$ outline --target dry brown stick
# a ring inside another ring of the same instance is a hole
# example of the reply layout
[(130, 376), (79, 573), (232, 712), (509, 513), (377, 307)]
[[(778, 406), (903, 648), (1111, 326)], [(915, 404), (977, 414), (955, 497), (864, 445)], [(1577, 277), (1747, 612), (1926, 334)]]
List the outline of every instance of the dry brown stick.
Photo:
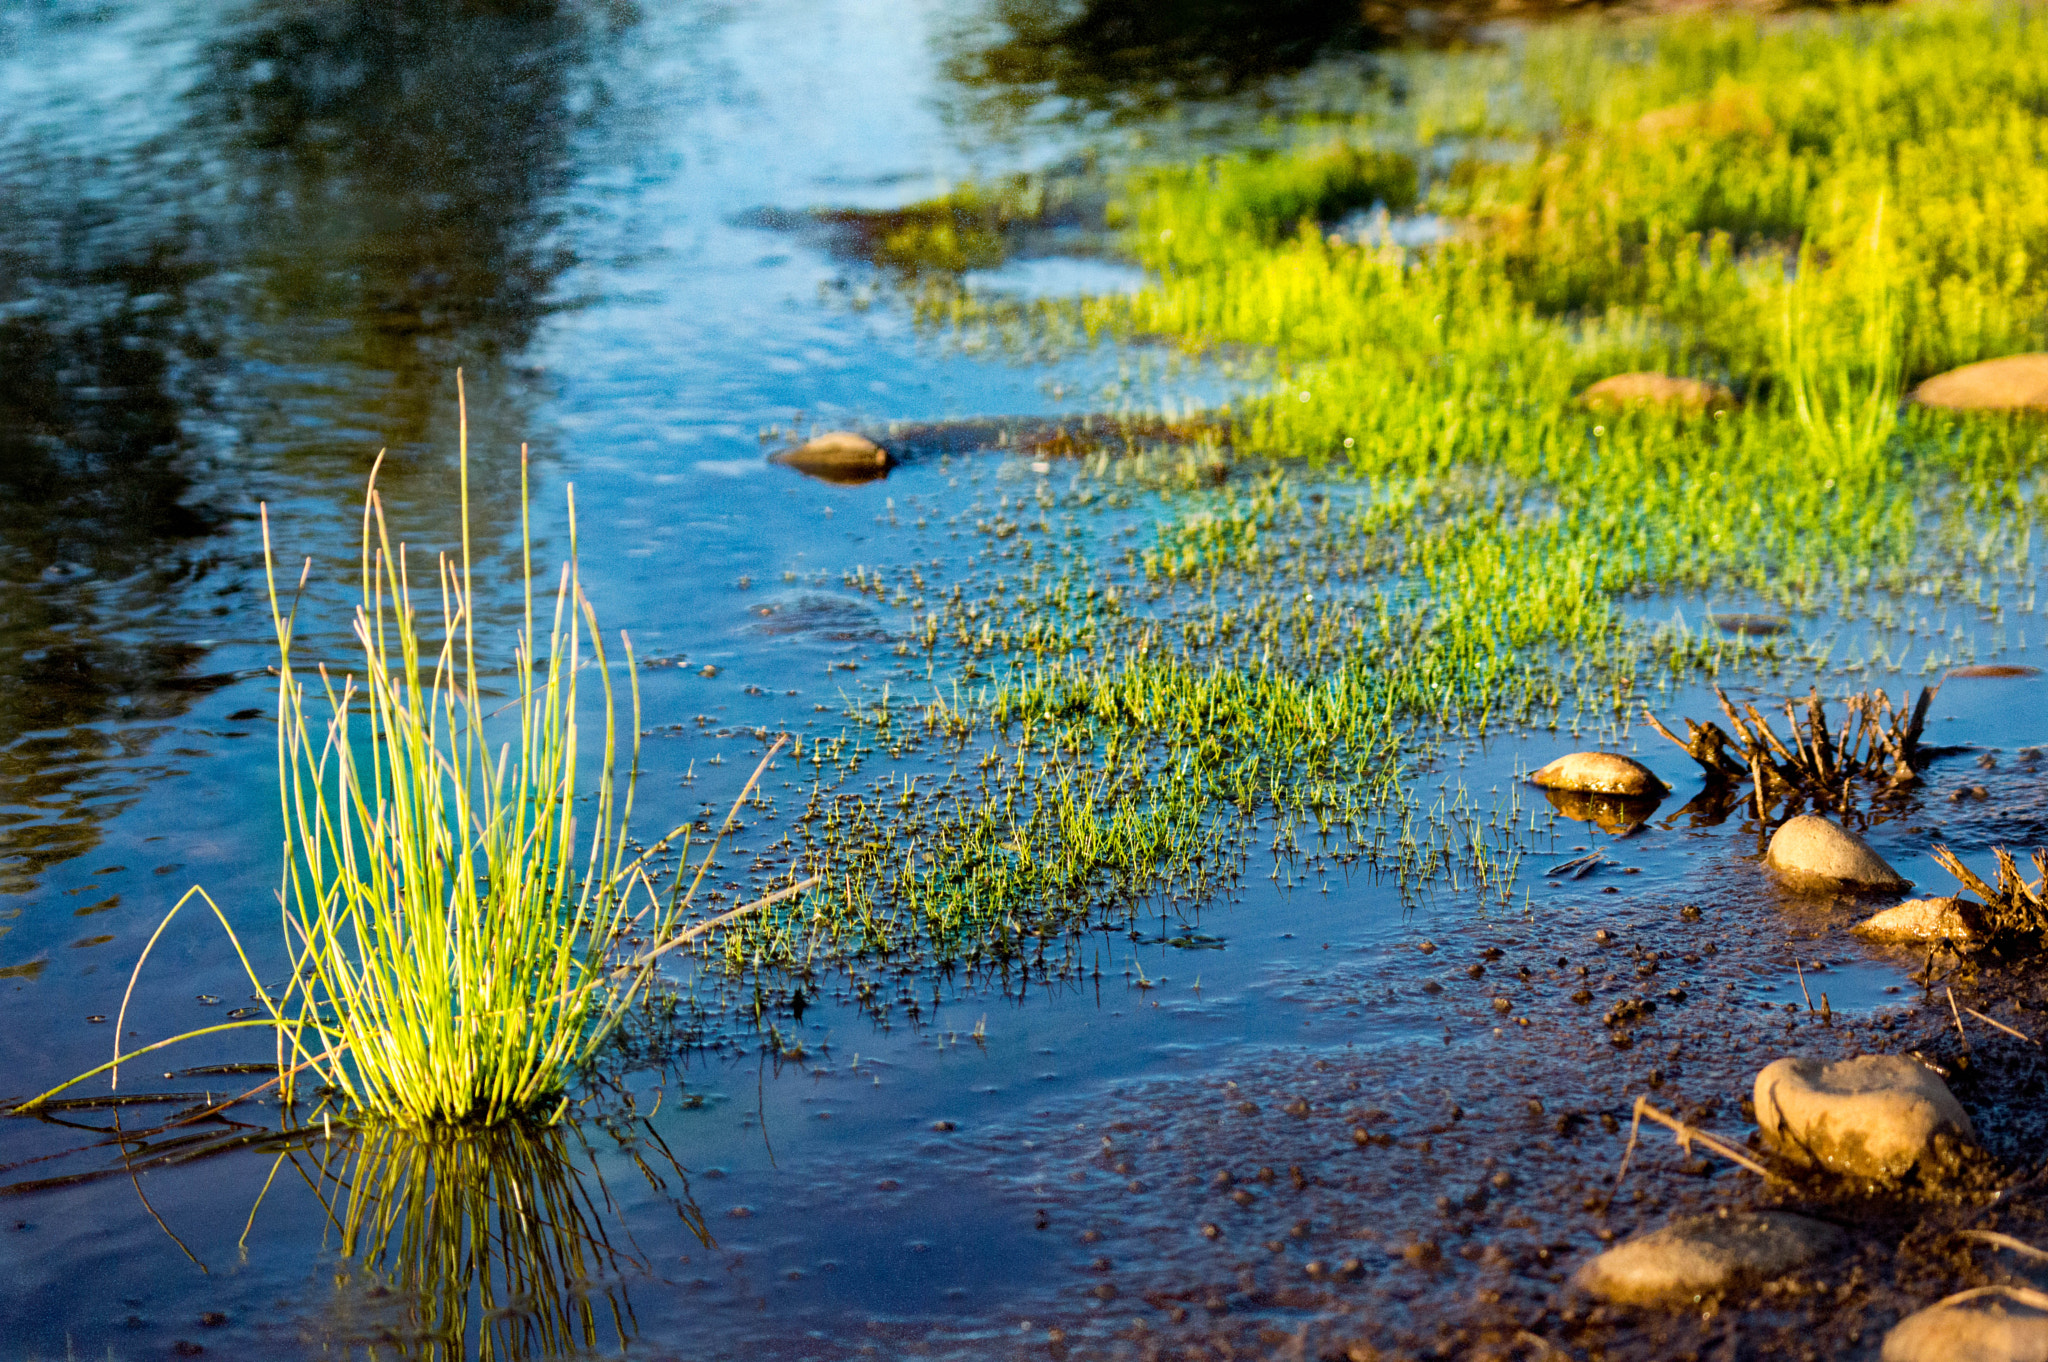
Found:
[(1813, 747), (1810, 728), (1803, 734), (1794, 702), (1787, 700), (1785, 707), (1792, 742), (1797, 754), (1791, 759), (1804, 773), (1817, 778), (1822, 774), (1816, 750)]
[(616, 968), (613, 972), (614, 976), (650, 966), (663, 955), (732, 920), (782, 901), (816, 885), (823, 877), (815, 875), (803, 881), (790, 885), (685, 930), (654, 949)]
[(1969, 1050), (1969, 1044), (1952, 991), (1951, 987), (1945, 986), (1945, 993), (1950, 1004), (1956, 1027), (1965, 1049)]
[(1647, 1118), (1672, 1130), (1677, 1144), (1688, 1154), (1692, 1154), (1692, 1144), (1696, 1142), (1769, 1181), (1780, 1180), (1778, 1176), (1727, 1142), (1658, 1109), (1643, 1094), (1634, 1103), (1630, 1137), (1613, 1191), (1607, 1200), (1610, 1206), (1626, 1175), (1638, 1138), (1640, 1122)]
[(2048, 1251), (2044, 1251), (2015, 1237), (1995, 1231), (1965, 1229), (1958, 1232), (1961, 1237), (1973, 1239), (2017, 1252), (2032, 1259), (2048, 1261)]
[(1933, 849), (1933, 858), (1939, 866), (1956, 878), (1965, 888), (1974, 892), (1988, 904), (1997, 904), (2001, 896), (1965, 865), (1946, 845), (1938, 844)]
[(1754, 721), (1762, 740), (1796, 771), (1800, 765), (1799, 759), (1784, 746), (1768, 723), (1762, 717), (1753, 704), (1745, 703), (1744, 708)]
[(2021, 1040), (2040, 1048), (2039, 1042), (2022, 1032), (1972, 1008), (1962, 1009), (1982, 1021)]

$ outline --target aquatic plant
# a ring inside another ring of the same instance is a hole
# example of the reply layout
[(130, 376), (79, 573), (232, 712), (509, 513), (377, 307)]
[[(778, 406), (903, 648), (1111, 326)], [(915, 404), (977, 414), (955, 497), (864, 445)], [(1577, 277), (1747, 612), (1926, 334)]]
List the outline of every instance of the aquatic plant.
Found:
[[(207, 904), (228, 934), (269, 1015), (189, 1032), (132, 1054), (240, 1026), (275, 1031), (282, 1094), (290, 1102), (303, 1075), (336, 1098), (343, 1114), (417, 1126), (560, 1114), (568, 1085), (621, 1021), (663, 955), (756, 904), (679, 931), (716, 848), (715, 836), (691, 877), (685, 827), (635, 855), (629, 829), (637, 771), (640, 703), (630, 639), (620, 638), (632, 684), (633, 744), (621, 773), (617, 705), (601, 633), (578, 573), (573, 488), (569, 494), (570, 545), (545, 635), (536, 634), (533, 547), (524, 450), (521, 465), (523, 621), (509, 662), (514, 696), (500, 705), (489, 657), (479, 658), (470, 530), (467, 400), (460, 404), (460, 552), (437, 559), (431, 589), (440, 599), (439, 637), (428, 637), (405, 546), (393, 542), (372, 468), (363, 510), (359, 600), (352, 623), (361, 671), (336, 676), (323, 661), (307, 679), (295, 658), (296, 601), (285, 601), (264, 509), (266, 571), (278, 650), (278, 761), (286, 859), (278, 896), (289, 971), (283, 986), (265, 986), (225, 912), (197, 887), (167, 913), (136, 963), (135, 977), (178, 912), (196, 897)], [(602, 750), (583, 747), (579, 687), (587, 670), (603, 689)], [(682, 862), (666, 895), (656, 890), (654, 862), (680, 836)], [(91, 1072), (119, 1071), (127, 1003), (123, 998), (113, 1062)], [(32, 1108), (92, 1073), (23, 1104)]]

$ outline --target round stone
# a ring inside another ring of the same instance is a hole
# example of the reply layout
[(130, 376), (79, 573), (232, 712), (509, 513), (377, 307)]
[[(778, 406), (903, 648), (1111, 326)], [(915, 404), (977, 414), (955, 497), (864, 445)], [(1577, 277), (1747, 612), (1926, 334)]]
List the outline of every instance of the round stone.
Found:
[(893, 463), (887, 451), (868, 438), (850, 431), (831, 431), (816, 436), (800, 445), (780, 451), (770, 457), (774, 461), (829, 481), (866, 481), (884, 475)]
[(1910, 900), (1879, 912), (1857, 924), (1852, 929), (1855, 933), (1876, 940), (1898, 942), (1919, 942), (1945, 940), (1965, 944), (1974, 941), (1976, 934), (1957, 899), (1952, 896)]
[(1786, 1057), (1766, 1066), (1754, 1080), (1755, 1119), (1765, 1140), (1784, 1157), (1841, 1175), (1892, 1182), (1919, 1167), (1937, 1168), (1950, 1147), (1975, 1139), (1970, 1119), (1937, 1073), (1910, 1058), (1892, 1055), (1869, 1055), (1828, 1064), (1813, 1059)]
[(1844, 888), (1887, 891), (1904, 889), (1911, 885), (1881, 858), (1860, 836), (1819, 815), (1803, 814), (1789, 820), (1772, 836), (1765, 861), (1795, 888)]
[(1680, 1305), (1754, 1288), (1797, 1269), (1844, 1245), (1846, 1235), (1831, 1225), (1787, 1212), (1725, 1212), (1681, 1219), (1610, 1248), (1579, 1268), (1572, 1283), (1588, 1293), (1616, 1303)]
[(2048, 408), (2048, 354), (2033, 353), (2005, 357), (1964, 366), (1925, 380), (1913, 391), (1912, 398), (1922, 405), (1953, 410), (2007, 410)]
[(1634, 798), (1661, 798), (1670, 789), (1641, 763), (1615, 753), (1588, 751), (1572, 753), (1558, 758), (1531, 774), (1530, 781), (1541, 788)]
[(1987, 1286), (1964, 1291), (1906, 1317), (1889, 1332), (1882, 1347), (1881, 1362), (2048, 1362), (2048, 1294), (2022, 1286)]
[(1581, 394), (1581, 403), (1594, 409), (1620, 409), (1646, 407), (1663, 407), (1697, 411), (1709, 409), (1726, 410), (1735, 405), (1734, 395), (1727, 388), (1697, 379), (1676, 377), (1656, 372), (1631, 372), (1608, 377), (1593, 384)]

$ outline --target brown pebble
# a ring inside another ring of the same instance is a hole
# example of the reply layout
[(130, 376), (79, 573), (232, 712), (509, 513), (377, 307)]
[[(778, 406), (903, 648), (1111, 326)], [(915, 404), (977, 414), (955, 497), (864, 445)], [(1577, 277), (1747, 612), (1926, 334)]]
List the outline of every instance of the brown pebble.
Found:
[(2030, 666), (2014, 664), (1974, 664), (1950, 670), (1946, 675), (1951, 679), (1989, 679), (2030, 677), (2040, 674), (2040, 669)]
[(2048, 407), (2048, 354), (2021, 354), (1969, 364), (1926, 379), (1909, 396), (1921, 405), (1958, 410), (2010, 410)]

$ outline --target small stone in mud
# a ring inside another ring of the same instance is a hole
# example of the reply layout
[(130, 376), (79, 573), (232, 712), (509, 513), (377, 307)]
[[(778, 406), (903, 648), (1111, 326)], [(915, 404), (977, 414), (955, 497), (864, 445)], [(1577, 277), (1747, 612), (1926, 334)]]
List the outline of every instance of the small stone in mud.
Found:
[(2010, 410), (2048, 407), (2048, 353), (2009, 356), (1963, 366), (1924, 380), (1911, 394), (1913, 400), (1925, 406), (1955, 410)]
[(1975, 664), (1949, 670), (1947, 679), (1991, 679), (2032, 677), (2040, 674), (2040, 668), (2017, 664)]
[(1787, 1158), (1846, 1175), (1882, 1180), (1895, 1179), (1922, 1165), (1935, 1165), (1946, 1148), (1975, 1138), (1970, 1120), (1941, 1078), (1926, 1066), (1898, 1055), (1869, 1055), (1830, 1064), (1790, 1056), (1768, 1065), (1756, 1076), (1753, 1097), (1757, 1123), (1765, 1140)]
[(854, 432), (831, 431), (816, 436), (802, 444), (770, 455), (771, 460), (827, 481), (866, 481), (883, 475), (893, 465), (890, 455), (874, 442)]
[(1959, 900), (1953, 896), (1910, 900), (1880, 912), (1856, 924), (1852, 929), (1857, 934), (1884, 941), (1916, 941), (1947, 940), (1963, 943), (1971, 941), (1975, 934)]
[(1987, 787), (1979, 785), (1958, 788), (1950, 794), (1949, 799), (1951, 803), (1959, 803), (1967, 801), (1987, 801), (1990, 797), (1990, 793)]
[(1612, 1302), (1634, 1304), (1681, 1304), (1751, 1288), (1784, 1275), (1841, 1246), (1845, 1236), (1831, 1225), (1785, 1212), (1723, 1213), (1682, 1219), (1609, 1249), (1583, 1265), (1573, 1276), (1574, 1286)]
[(2048, 1362), (2048, 1294), (2022, 1287), (1991, 1286), (1965, 1291), (1906, 1317), (1888, 1333), (1882, 1348), (1883, 1362)]
[(1220, 1227), (1213, 1223), (1203, 1223), (1200, 1227), (1200, 1232), (1205, 1238), (1213, 1240), (1219, 1238), (1221, 1234)]
[(1615, 753), (1588, 751), (1568, 754), (1545, 765), (1530, 776), (1531, 783), (1543, 788), (1637, 798), (1662, 797), (1670, 789), (1646, 767), (1630, 758)]
[(1418, 944), (1418, 949), (1425, 954), (1433, 953), (1437, 948), (1434, 942), (1429, 940), (1425, 940)]
[(1691, 411), (1726, 410), (1735, 404), (1734, 394), (1725, 387), (1694, 378), (1677, 377), (1653, 371), (1636, 371), (1611, 376), (1594, 383), (1583, 392), (1580, 399), (1585, 406), (1599, 410), (1644, 407), (1667, 407)]
[(1858, 835), (1816, 814), (1802, 814), (1787, 821), (1771, 838), (1765, 861), (1795, 888), (1844, 888), (1878, 890), (1900, 890), (1910, 885)]

